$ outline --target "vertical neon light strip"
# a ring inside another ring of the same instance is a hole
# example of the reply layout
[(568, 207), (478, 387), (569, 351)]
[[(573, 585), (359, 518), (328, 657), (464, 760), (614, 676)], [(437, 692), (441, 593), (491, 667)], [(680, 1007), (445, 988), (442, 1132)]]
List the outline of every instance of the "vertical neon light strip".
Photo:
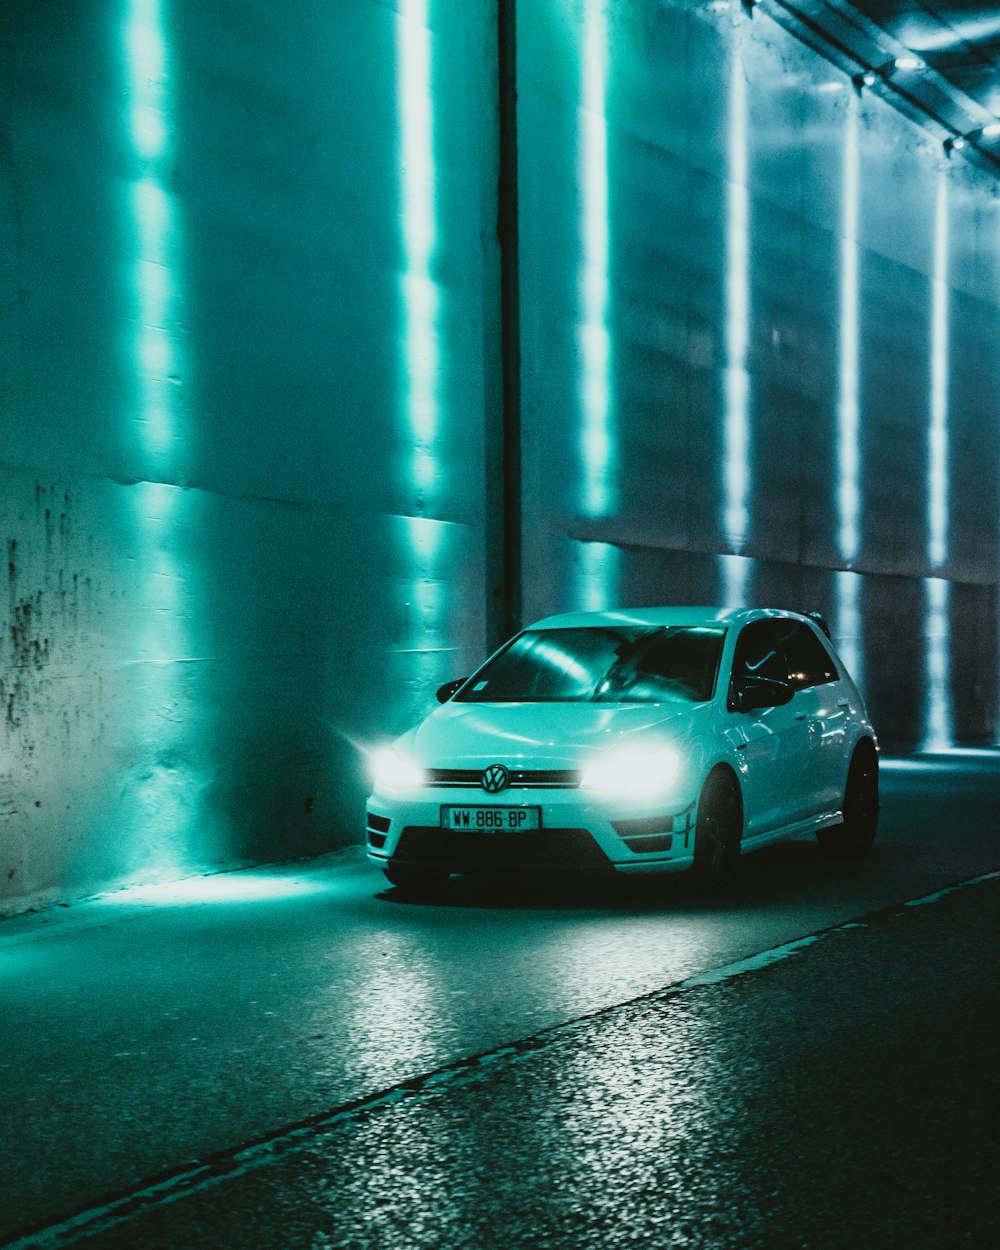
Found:
[[(938, 175), (935, 210), (931, 321), (930, 401), (928, 449), (927, 559), (933, 570), (938, 570), (947, 561), (949, 486), (948, 441), (949, 330), (948, 323), (948, 256), (949, 246), (947, 180), (942, 169)], [(952, 709), (950, 691), (950, 626), (949, 613), (950, 585), (945, 579), (933, 577), (926, 580), (925, 652), (926, 690), (924, 750), (943, 750), (953, 745)]]
[(131, 187), (131, 210), (135, 233), (134, 274), (136, 340), (134, 347), (138, 366), (139, 400), (137, 416), (144, 449), (158, 467), (165, 467), (176, 440), (176, 405), (181, 363), (175, 334), (171, 328), (176, 297), (172, 263), (177, 244), (177, 229), (168, 189), (170, 180), (171, 152), (167, 121), (169, 85), (166, 44), (163, 28), (162, 0), (129, 0), (124, 27), (130, 138), (138, 175)]
[(948, 205), (946, 177), (942, 170), (938, 177), (935, 212), (934, 255), (932, 297), (930, 404), (930, 420), (928, 446), (928, 541), (927, 556), (932, 568), (937, 571), (946, 562), (948, 550), (949, 465), (948, 460), (948, 392), (949, 370), (948, 315)]
[(141, 545), (143, 612), (137, 640), (138, 659), (151, 667), (139, 686), (142, 692), (135, 741), (142, 754), (142, 778), (133, 791), (142, 834), (135, 844), (147, 858), (144, 869), (172, 870), (187, 863), (186, 835), (191, 809), (188, 772), (177, 765), (186, 728), (173, 666), (184, 654), (187, 642), (182, 594), (184, 578), (176, 553), (177, 511), (183, 491), (161, 480), (176, 472), (180, 386), (183, 366), (178, 330), (176, 262), (179, 245), (179, 227), (170, 190), (173, 159), (170, 130), (170, 80), (163, 0), (126, 0), (122, 27), (127, 108), (127, 130), (135, 173), (129, 188), (128, 206), (132, 232), (133, 337), (127, 353), (135, 368), (135, 407), (131, 418), (138, 431), (142, 480), (135, 485), (133, 499)]
[(581, 318), (579, 332), (580, 373), (581, 447), (584, 476), (584, 512), (591, 517), (600, 517), (615, 507), (612, 488), (611, 377), (611, 342), (609, 326), (610, 281), (609, 276), (609, 210), (606, 105), (606, 61), (607, 33), (602, 0), (589, 0), (585, 19), (580, 120), (579, 176), (581, 192), (581, 256), (579, 287)]
[(432, 84), (432, 44), (428, 0), (404, 0), (397, 25), (398, 112), (402, 261), (401, 418), (411, 452), (410, 477), (416, 515), (405, 516), (405, 557), (409, 571), (406, 590), (408, 648), (432, 661), (420, 680), (432, 680), (433, 658), (442, 644), (440, 633), (443, 610), (439, 572), (442, 523), (423, 514), (436, 506), (439, 483), (438, 442), (441, 362), (440, 300), (433, 272), (437, 245), (436, 186)]
[[(840, 559), (848, 570), (852, 567), (860, 548), (860, 470), (859, 297), (859, 253), (858, 242), (859, 192), (858, 101), (853, 91), (847, 99), (842, 172), (842, 206), (840, 252), (839, 377), (837, 415), (838, 488), (837, 492), (838, 546)], [(835, 584), (838, 622), (838, 646), (847, 668), (858, 685), (863, 683), (859, 575), (848, 571), (837, 573)]]
[[(583, 38), (579, 149), (579, 175), (581, 224), (579, 290), (580, 317), (578, 335), (582, 489), (582, 511), (591, 519), (607, 515), (616, 505), (613, 483), (614, 472), (612, 370), (612, 347), (610, 329), (610, 271), (608, 141), (606, 111), (608, 33), (602, 0), (587, 0)], [(581, 609), (598, 610), (611, 606), (620, 553), (607, 543), (587, 542), (581, 548), (577, 598)]]
[(428, 0), (405, 0), (397, 26), (398, 106), (401, 177), (403, 264), (402, 292), (403, 316), (404, 418), (413, 447), (412, 478), (420, 509), (429, 504), (439, 474), (435, 446), (438, 429), (440, 358), (439, 296), (432, 272), (436, 246), (436, 173), (434, 157), (431, 64), (431, 33), (428, 27)]
[(858, 555), (860, 498), (859, 485), (859, 345), (858, 246), (857, 240), (859, 204), (858, 103), (853, 91), (848, 98), (842, 173), (843, 195), (840, 250), (841, 274), (840, 305), (838, 425), (838, 542), (840, 558), (849, 567)]
[(725, 409), (724, 426), (723, 530), (731, 555), (723, 559), (724, 599), (726, 607), (741, 607), (746, 598), (747, 560), (740, 558), (749, 528), (750, 457), (749, 386), (749, 227), (747, 94), (742, 55), (734, 46), (730, 68), (728, 154), (726, 216), (726, 354), (724, 384)]

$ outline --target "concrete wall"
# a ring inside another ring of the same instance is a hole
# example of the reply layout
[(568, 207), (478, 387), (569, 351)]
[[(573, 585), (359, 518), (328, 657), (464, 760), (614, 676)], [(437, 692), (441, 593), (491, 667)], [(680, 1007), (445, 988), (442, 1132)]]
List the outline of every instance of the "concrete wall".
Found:
[(884, 102), (855, 92), (848, 79), (757, 10), (752, 20), (736, 6), (639, 0), (562, 0), (523, 7), (520, 34), (523, 349), (524, 361), (526, 616), (537, 616), (567, 604), (745, 602), (825, 611), (851, 668), (859, 675), (886, 744), (907, 747), (995, 741), (1000, 690), (997, 653), (1000, 360), (1000, 203), (996, 181), (956, 159)]
[(0, 532), (7, 550), (0, 644), (0, 895), (11, 909), (33, 899), (85, 893), (117, 881), (317, 852), (361, 838), (366, 773), (360, 746), (401, 731), (424, 707), (428, 689), (477, 661), (485, 649), (484, 425), (498, 387), (495, 25), (490, 3), (432, 6), (429, 31), (418, 3), (208, 3), (191, 0), (15, 0), (0, 7), (0, 340), (2, 414)]
[[(0, 532), (8, 554), (0, 654), (0, 907), (11, 909), (133, 880), (310, 853), (360, 840), (365, 747), (412, 724), (439, 682), (468, 670), (496, 640), (501, 339), (497, 230), (498, 113), (496, 0), (298, 0), (279, 6), (260, 0), (10, 0), (0, 10)], [(535, 0), (518, 5), (525, 618), (577, 604), (745, 600), (826, 609), (868, 691), (883, 737), (899, 743), (993, 740), (996, 717), (1000, 221), (995, 183), (952, 160), (883, 103), (856, 98), (844, 79), (760, 15), (648, 0)]]

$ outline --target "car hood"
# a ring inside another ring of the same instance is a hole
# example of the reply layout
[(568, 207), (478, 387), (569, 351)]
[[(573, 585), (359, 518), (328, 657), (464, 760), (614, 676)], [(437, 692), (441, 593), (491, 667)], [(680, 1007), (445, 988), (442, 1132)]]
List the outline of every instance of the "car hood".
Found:
[(595, 703), (449, 703), (435, 710), (424, 722), (401, 738), (398, 744), (424, 767), (464, 768), (485, 767), (494, 762), (533, 768), (574, 768), (600, 750), (620, 744), (636, 735), (652, 734), (670, 742), (678, 741), (711, 717), (712, 705), (614, 705)]

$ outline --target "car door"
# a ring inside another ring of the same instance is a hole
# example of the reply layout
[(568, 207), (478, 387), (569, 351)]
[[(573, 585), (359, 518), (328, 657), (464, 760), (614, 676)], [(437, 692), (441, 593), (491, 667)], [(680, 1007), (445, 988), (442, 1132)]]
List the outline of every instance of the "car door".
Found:
[(727, 734), (738, 750), (743, 766), (744, 818), (744, 839), (749, 840), (790, 822), (789, 810), (798, 786), (796, 775), (799, 760), (805, 750), (806, 727), (795, 717), (790, 704), (742, 712), (737, 708), (736, 691), (743, 682), (764, 678), (783, 682), (787, 680), (788, 666), (771, 621), (765, 617), (745, 625), (736, 641), (727, 709), (732, 722)]
[(849, 716), (849, 704), (836, 664), (812, 626), (792, 618), (772, 618), (772, 623), (786, 663), (786, 679), (795, 691), (790, 707), (794, 720), (805, 732), (796, 735), (795, 750), (798, 754), (796, 787), (788, 795), (789, 811), (795, 820), (835, 810), (841, 803), (844, 778), (844, 763)]

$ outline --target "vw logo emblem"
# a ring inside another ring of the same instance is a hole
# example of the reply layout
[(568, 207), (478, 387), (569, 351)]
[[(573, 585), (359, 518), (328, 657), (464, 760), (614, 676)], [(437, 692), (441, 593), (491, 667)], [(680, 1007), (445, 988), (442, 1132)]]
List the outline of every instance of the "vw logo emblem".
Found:
[(481, 786), (487, 793), (496, 793), (502, 790), (508, 783), (509, 776), (508, 771), (503, 765), (495, 764), (488, 767), (483, 773), (481, 780)]

